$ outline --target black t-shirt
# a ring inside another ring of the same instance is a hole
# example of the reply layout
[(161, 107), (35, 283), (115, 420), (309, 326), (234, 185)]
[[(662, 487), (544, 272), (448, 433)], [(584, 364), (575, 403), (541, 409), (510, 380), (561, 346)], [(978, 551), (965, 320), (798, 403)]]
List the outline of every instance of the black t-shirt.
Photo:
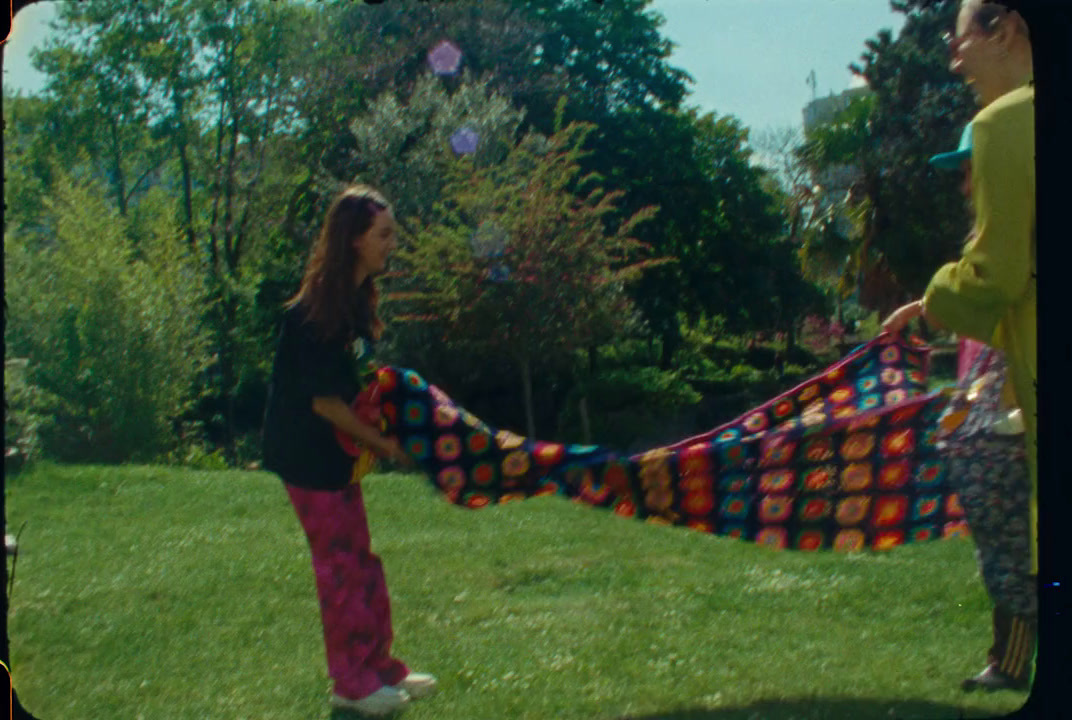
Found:
[(298, 303), (285, 312), (279, 337), (269, 387), (263, 434), (263, 451), (264, 467), (280, 475), (285, 482), (305, 489), (340, 490), (350, 481), (353, 459), (342, 450), (336, 439), (333, 425), (313, 412), (313, 398), (319, 396), (336, 396), (350, 404), (368, 379), (371, 341), (356, 332), (330, 341), (322, 340), (311, 323), (307, 322), (305, 307)]

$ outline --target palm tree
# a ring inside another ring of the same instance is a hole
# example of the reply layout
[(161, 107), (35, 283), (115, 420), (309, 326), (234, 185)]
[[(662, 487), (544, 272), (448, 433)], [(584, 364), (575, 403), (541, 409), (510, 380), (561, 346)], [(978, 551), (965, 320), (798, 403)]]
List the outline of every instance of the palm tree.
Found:
[(873, 94), (854, 99), (829, 121), (810, 130), (796, 154), (811, 171), (814, 178), (836, 186), (849, 186), (842, 197), (834, 197), (820, 185), (810, 191), (814, 198), (815, 220), (802, 238), (801, 254), (806, 268), (817, 274), (836, 274), (839, 300), (857, 292), (863, 306), (884, 311), (896, 306), (902, 292), (875, 240), (881, 226), (884, 209), (880, 194), (883, 174), (876, 150), (880, 145), (872, 123), (875, 101)]

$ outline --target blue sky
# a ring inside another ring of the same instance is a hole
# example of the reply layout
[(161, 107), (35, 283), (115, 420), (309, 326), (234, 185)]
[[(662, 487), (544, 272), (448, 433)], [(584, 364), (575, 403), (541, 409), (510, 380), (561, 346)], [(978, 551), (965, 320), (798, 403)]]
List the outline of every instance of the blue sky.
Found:
[[(899, 31), (904, 17), (889, 10), (889, 0), (654, 0), (652, 7), (666, 18), (661, 33), (677, 45), (670, 62), (694, 76), (688, 103), (719, 114), (733, 114), (754, 130), (801, 125), (801, 110), (813, 95), (805, 80), (814, 69), (818, 96), (847, 89), (852, 79), (847, 66), (858, 59), (866, 41), (883, 28)], [(54, 2), (39, 2), (18, 11), (11, 36), (4, 49), (4, 86), (32, 91), (40, 88), (41, 78), (29, 65), (29, 51), (48, 36), (47, 23), (53, 12)]]
[(720, 115), (733, 114), (754, 130), (802, 125), (802, 108), (812, 99), (812, 91), (805, 80), (814, 69), (818, 97), (847, 90), (853, 77), (846, 66), (860, 58), (866, 40), (875, 36), (881, 28), (890, 28), (896, 38), (905, 17), (890, 10), (888, 0), (655, 0), (651, 8), (663, 14), (667, 22), (661, 28), (662, 35), (678, 45), (670, 62), (691, 74), (695, 81), (689, 103)]

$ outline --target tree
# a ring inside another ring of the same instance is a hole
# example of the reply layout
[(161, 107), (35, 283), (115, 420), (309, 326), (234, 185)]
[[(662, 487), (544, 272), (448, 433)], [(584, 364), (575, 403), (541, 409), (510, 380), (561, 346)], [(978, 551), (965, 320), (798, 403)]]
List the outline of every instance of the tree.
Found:
[(677, 257), (678, 263), (653, 270), (635, 285), (632, 294), (653, 332), (662, 340), (662, 366), (669, 367), (680, 339), (678, 313), (684, 312), (691, 321), (703, 314), (725, 316), (728, 330), (736, 332), (755, 326), (767, 300), (754, 290), (766, 272), (764, 252), (782, 230), (782, 219), (775, 200), (765, 184), (764, 171), (752, 164), (747, 130), (732, 116), (719, 117), (691, 110), (674, 112), (667, 110), (619, 114), (604, 123), (604, 130), (595, 145), (602, 151), (587, 158), (586, 169), (605, 176), (610, 186), (624, 189), (620, 213), (630, 213), (647, 201), (660, 207), (656, 222), (638, 228), (638, 237), (652, 246), (658, 255)]
[(876, 95), (872, 120), (875, 135), (882, 139), (876, 150), (884, 172), (880, 197), (884, 212), (878, 219), (875, 244), (898, 281), (913, 297), (922, 292), (937, 266), (956, 256), (969, 227), (962, 198), (957, 190), (958, 179), (951, 173), (936, 173), (926, 162), (931, 155), (955, 148), (962, 129), (977, 109), (963, 80), (948, 69), (949, 55), (941, 34), (953, 28), (959, 4), (953, 0), (895, 0), (890, 7), (906, 15), (905, 24), (895, 42), (886, 33), (867, 43), (867, 50), (852, 69), (866, 79)]
[(129, 221), (111, 207), (97, 183), (76, 184), (61, 176), (53, 197), (46, 202), (56, 233), (54, 245), (41, 248), (28, 236), (17, 234), (5, 236), (6, 299), (8, 307), (5, 341), (9, 355), (28, 360), (26, 380), (52, 402), (53, 424), (44, 440), (49, 456), (75, 461), (118, 462), (155, 459), (172, 441), (172, 424), (190, 407), (194, 378), (206, 362), (206, 339), (197, 317), (203, 299), (195, 261), (183, 249), (167, 203), (157, 190), (145, 202), (155, 207), (155, 218), (138, 237), (138, 253), (131, 248)]
[(327, 38), (348, 50), (345, 57), (338, 57), (337, 78), (328, 79), (329, 85), (347, 75), (357, 78), (372, 98), (391, 88), (408, 95), (427, 66), (427, 53), (447, 38), (462, 52), (462, 67), (528, 112), (526, 128), (546, 134), (552, 132), (558, 99), (565, 94), (573, 100), (565, 119), (599, 122), (604, 116), (625, 108), (677, 107), (685, 96), (688, 74), (667, 64), (673, 46), (657, 32), (663, 18), (650, 10), (651, 0), (609, 0), (598, 4), (582, 0), (495, 0), (481, 3), (382, 3), (370, 7), (347, 2), (330, 3), (325, 23), (335, 29)]
[(815, 134), (806, 153), (815, 167), (852, 160), (860, 175), (845, 205), (856, 231), (850, 234), (852, 285), (860, 290), (860, 303), (883, 311), (922, 293), (935, 268), (955, 255), (968, 227), (963, 202), (956, 190), (957, 179), (951, 174), (937, 174), (926, 162), (931, 155), (952, 149), (975, 108), (962, 81), (948, 70), (948, 51), (940, 36), (953, 26), (959, 4), (953, 0), (893, 0), (891, 8), (908, 16), (896, 41), (887, 30), (868, 41), (860, 62), (849, 68), (868, 82), (873, 94), (865, 101), (858, 101)]
[(830, 120), (810, 130), (804, 141), (795, 151), (802, 164), (809, 169), (816, 180), (831, 175), (847, 176), (851, 188), (844, 197), (832, 197), (819, 185), (808, 192), (814, 200), (819, 221), (804, 238), (801, 255), (815, 274), (830, 274), (832, 270), (837, 276), (836, 293), (841, 300), (859, 286), (865, 273), (872, 271), (877, 259), (871, 252), (881, 210), (881, 169), (869, 149), (878, 142), (870, 119), (875, 106), (872, 94), (854, 99)]
[[(650, 0), (616, 0), (600, 4), (574, 0), (500, 0), (495, 2), (447, 4), (386, 3), (372, 7), (350, 4), (330, 5), (329, 15), (352, 49), (321, 73), (329, 85), (350, 76), (362, 78), (361, 100), (391, 90), (399, 97), (417, 97), (415, 90), (428, 70), (427, 53), (446, 38), (461, 51), (461, 69), (469, 74), (446, 75), (441, 81), (449, 96), (466, 84), (479, 83), (526, 111), (519, 131), (552, 132), (556, 107), (561, 97), (569, 98), (564, 119), (596, 123), (589, 144), (590, 154), (581, 162), (585, 172), (598, 172), (608, 190), (624, 189), (621, 212), (625, 217), (650, 203), (678, 209), (678, 225), (697, 225), (702, 206), (674, 200), (688, 184), (681, 165), (696, 163), (691, 158), (691, 119), (677, 116), (687, 88), (688, 74), (669, 65), (671, 44), (658, 34), (663, 18), (650, 10)], [(639, 286), (634, 294), (651, 326), (669, 339), (664, 345), (669, 362), (677, 329), (677, 314), (689, 300), (677, 290), (687, 285), (671, 271), (658, 283), (658, 296)], [(354, 141), (343, 137), (325, 157), (325, 169), (338, 180), (347, 181), (355, 174), (353, 164), (338, 159), (361, 154)], [(405, 119), (407, 131), (402, 135), (385, 126), (382, 131), (396, 143), (408, 139), (407, 154), (415, 154), (428, 128)], [(312, 190), (306, 207), (324, 207), (323, 191)], [(642, 227), (647, 242), (659, 240), (659, 233)], [(391, 193), (409, 204), (408, 194)], [(663, 182), (645, 182), (652, 175)], [(354, 97), (352, 90), (339, 96)]]
[[(221, 4), (204, 0), (155, 0), (137, 4), (105, 0), (88, 5), (63, 5), (58, 20), (59, 39), (36, 57), (37, 66), (51, 77), (46, 96), (59, 125), (79, 127), (100, 124), (113, 129), (102, 140), (90, 132), (79, 143), (88, 150), (91, 167), (111, 180), (120, 214), (126, 213), (129, 193), (125, 160), (98, 149), (126, 148), (128, 138), (137, 138), (150, 171), (137, 179), (173, 188), (188, 250), (207, 259), (204, 280), (213, 301), (205, 308), (216, 338), (216, 369), (205, 377), (211, 381), (212, 412), (219, 412), (222, 440), (232, 457), (236, 426), (236, 398), (247, 380), (264, 382), (263, 346), (269, 331), (254, 312), (259, 279), (254, 269), (268, 261), (248, 255), (258, 242), (277, 247), (283, 225), (281, 208), (294, 183), (292, 137), (302, 122), (296, 109), (302, 92), (287, 69), (292, 60), (307, 50), (301, 43), (312, 10), (304, 5), (253, 0)], [(166, 166), (158, 177), (151, 177), (163, 162)]]
[(351, 181), (363, 181), (382, 188), (389, 188), (396, 215), (408, 222), (429, 221), (447, 183), (450, 165), (455, 155), (466, 154), (477, 168), (487, 167), (501, 162), (515, 144), (524, 113), (511, 106), (506, 98), (489, 90), (487, 84), (465, 81), (450, 94), (440, 80), (428, 73), (420, 78), (404, 104), (391, 92), (382, 93), (350, 126), (356, 145), (350, 156)]
[(531, 133), (509, 153), (503, 163), (478, 169), (467, 159), (455, 163), (437, 223), (420, 227), (421, 242), (399, 254), (418, 286), (418, 293), (395, 299), (413, 302), (423, 318), (439, 325), (455, 345), (474, 355), (509, 358), (520, 378), (529, 435), (536, 435), (532, 404), (532, 373), (536, 364), (570, 364), (578, 350), (613, 340), (629, 317), (631, 305), (624, 286), (654, 262), (640, 258), (646, 248), (630, 235), (635, 227), (655, 214), (652, 207), (636, 213), (608, 232), (604, 221), (620, 195), (592, 186), (592, 178), (580, 176), (579, 155), (589, 127), (573, 123), (546, 139)]
[[(533, 64), (539, 72), (564, 75), (569, 78), (568, 89), (571, 103), (565, 120), (580, 119), (602, 126), (603, 119), (622, 111), (642, 113), (662, 108), (677, 110), (685, 97), (690, 75), (668, 64), (673, 44), (660, 35), (659, 28), (664, 22), (662, 16), (650, 10), (651, 0), (608, 0), (599, 4), (581, 0), (515, 0), (526, 16), (536, 23), (539, 31)], [(529, 120), (538, 131), (550, 132), (558, 97), (528, 93), (517, 98), (529, 111)]]

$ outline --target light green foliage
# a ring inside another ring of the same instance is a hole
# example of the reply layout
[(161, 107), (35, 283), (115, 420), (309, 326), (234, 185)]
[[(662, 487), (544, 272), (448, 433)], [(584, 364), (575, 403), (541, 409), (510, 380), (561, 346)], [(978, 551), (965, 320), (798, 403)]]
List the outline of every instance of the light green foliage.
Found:
[[(648, 248), (631, 236), (636, 226), (654, 216), (654, 208), (645, 208), (609, 228), (606, 219), (614, 211), (621, 193), (607, 193), (589, 177), (580, 177), (579, 157), (589, 127), (575, 123), (547, 138), (529, 133), (499, 164), (480, 167), (466, 158), (453, 162), (442, 202), (436, 206), (437, 221), (420, 226), (410, 247), (400, 250), (399, 259), (410, 279), (409, 293), (393, 297), (407, 302), (410, 315), (435, 322), (447, 335), (453, 351), (477, 357), (509, 359), (521, 378), (523, 403), (531, 413), (532, 373), (541, 368), (570, 368), (577, 351), (609, 342), (620, 336), (634, 315), (625, 287), (658, 261), (644, 257)], [(472, 247), (474, 235), (488, 230), (500, 238), (500, 256), (487, 256)], [(509, 277), (495, 279), (498, 267), (505, 266)], [(529, 435), (535, 432), (529, 413)]]
[(5, 89), (3, 100), (3, 111), (4, 225), (7, 232), (33, 231), (38, 228), (41, 218), (41, 212), (52, 170), (48, 155), (42, 148), (50, 147), (42, 138), (49, 134), (42, 132), (48, 112), (48, 104), (37, 97), (8, 94)]
[(870, 313), (860, 312), (857, 317), (851, 318), (857, 321), (856, 335), (867, 338), (876, 336), (881, 330), (881, 325), (883, 318), (879, 313), (875, 312)]
[[(399, 254), (430, 301), (424, 306), (444, 321), (455, 341), (507, 357), (535, 359), (538, 353), (570, 359), (576, 350), (612, 340), (630, 314), (623, 284), (639, 276), (646, 266), (643, 246), (630, 236), (635, 226), (653, 216), (654, 208), (646, 208), (608, 232), (602, 218), (614, 210), (619, 193), (607, 194), (579, 175), (578, 157), (586, 128), (575, 124), (546, 140), (528, 135), (500, 165), (478, 168), (463, 160), (456, 162), (438, 222), (421, 228), (413, 247)], [(471, 235), (483, 224), (496, 226), (505, 237), (501, 258), (475, 257), (470, 244)], [(494, 283), (488, 272), (499, 262), (509, 267), (509, 280)]]
[(30, 383), (27, 377), (27, 360), (23, 358), (4, 358), (4, 473), (13, 473), (41, 458), (42, 450), (41, 434), (47, 433), (54, 421), (53, 413), (58, 406), (57, 399)]
[(19, 236), (9, 236), (5, 244), (6, 296), (9, 312), (5, 336), (10, 354), (28, 359), (28, 381), (57, 398), (61, 406), (46, 441), (46, 452), (55, 457), (102, 462), (154, 457), (169, 442), (170, 422), (188, 408), (192, 380), (205, 363), (206, 347), (198, 316), (204, 300), (196, 264), (187, 256), (173, 222), (165, 215), (143, 225), (135, 246), (127, 238), (128, 225), (104, 198), (100, 186), (61, 179), (46, 208), (56, 225), (56, 237), (46, 248)]
[(434, 204), (439, 201), (448, 181), (454, 154), (450, 144), (450, 137), (464, 127), (474, 131), (479, 138), (476, 151), (469, 159), (475, 167), (484, 168), (501, 162), (514, 145), (524, 112), (512, 107), (505, 97), (490, 91), (486, 83), (473, 82), (467, 76), (454, 92), (448, 94), (443, 82), (428, 72), (419, 77), (413, 90), (404, 103), (392, 92), (384, 93), (371, 103), (368, 111), (353, 121), (351, 128), (355, 138), (356, 179), (379, 187), (390, 199), (398, 216), (405, 221), (430, 220)]
[[(158, 171), (168, 150), (164, 139), (149, 132), (150, 106), (156, 96), (148, 93), (147, 74), (138, 64), (139, 48), (163, 46), (159, 38), (141, 28), (135, 20), (145, 18), (128, 3), (103, 0), (90, 6), (80, 3), (59, 3), (56, 27), (61, 31), (32, 56), (35, 67), (48, 77), (44, 96), (53, 102), (47, 103), (42, 125), (52, 132), (41, 133), (35, 144), (35, 154), (46, 157), (71, 172), (76, 166), (105, 183), (114, 206), (123, 215), (154, 172)], [(172, 41), (173, 52), (180, 52)]]
[(717, 370), (717, 365), (712, 358), (710, 351), (725, 334), (725, 318), (720, 315), (709, 316), (701, 315), (693, 322), (683, 313), (679, 313), (681, 347), (676, 358), (677, 366), (689, 377), (703, 377)]
[(761, 381), (765, 378), (766, 373), (746, 363), (741, 362), (731, 367), (726, 377), (730, 383), (744, 385), (756, 383)]

